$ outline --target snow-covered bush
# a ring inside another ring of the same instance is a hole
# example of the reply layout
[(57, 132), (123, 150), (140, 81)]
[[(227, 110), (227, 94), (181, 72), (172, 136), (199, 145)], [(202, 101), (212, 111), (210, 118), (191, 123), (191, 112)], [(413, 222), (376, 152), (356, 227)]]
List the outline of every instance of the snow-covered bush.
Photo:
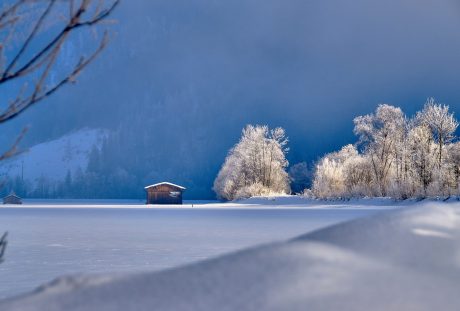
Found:
[(347, 194), (347, 196), (356, 197), (361, 197), (372, 196), (376, 194), (376, 188), (374, 182), (371, 162), (369, 160), (367, 157), (357, 154), (348, 160), (344, 163), (344, 178)]
[(315, 177), (313, 185), (313, 193), (320, 198), (339, 197), (344, 194), (345, 189), (343, 173), (343, 164), (327, 156), (326, 156), (316, 165)]
[(347, 145), (338, 152), (330, 153), (321, 159), (316, 166), (315, 175), (313, 186), (313, 193), (319, 197), (325, 198), (332, 197), (341, 197), (347, 195), (347, 180), (345, 173), (351, 163), (358, 157), (358, 153), (355, 147), (351, 145)]
[(234, 199), (247, 198), (248, 198), (256, 196), (270, 196), (279, 194), (281, 193), (275, 193), (267, 187), (260, 183), (256, 183), (244, 186), (237, 191), (235, 195)]
[(229, 200), (261, 195), (280, 194), (289, 192), (289, 179), (286, 170), (288, 163), (285, 156), (288, 151), (287, 144), (288, 140), (282, 128), (269, 129), (268, 126), (252, 125), (247, 125), (243, 130), (241, 139), (229, 152), (221, 169), (214, 183), (214, 190), (219, 198)]

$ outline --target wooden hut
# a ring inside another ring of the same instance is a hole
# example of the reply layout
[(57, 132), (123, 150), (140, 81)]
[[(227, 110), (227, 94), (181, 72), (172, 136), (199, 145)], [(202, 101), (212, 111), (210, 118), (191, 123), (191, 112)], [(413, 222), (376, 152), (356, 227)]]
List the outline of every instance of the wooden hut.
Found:
[(147, 199), (146, 204), (182, 204), (182, 193), (187, 189), (181, 186), (167, 182), (159, 183), (147, 186), (145, 189), (147, 193)]
[(20, 197), (18, 196), (13, 192), (10, 193), (10, 194), (3, 198), (3, 204), (22, 204), (22, 201)]

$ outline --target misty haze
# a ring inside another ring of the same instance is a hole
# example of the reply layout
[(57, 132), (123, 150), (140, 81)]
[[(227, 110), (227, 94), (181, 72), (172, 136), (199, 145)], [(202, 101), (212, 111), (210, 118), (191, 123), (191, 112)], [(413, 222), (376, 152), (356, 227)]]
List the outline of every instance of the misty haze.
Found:
[[(80, 159), (81, 174), (89, 172), (96, 175), (99, 189), (89, 195), (76, 190), (65, 197), (120, 198), (143, 199), (143, 187), (154, 181), (172, 180), (189, 188), (184, 195), (188, 199), (215, 199), (212, 184), (229, 148), (237, 142), (243, 127), (247, 124), (266, 124), (285, 128), (289, 141), (290, 150), (287, 156), (289, 163), (307, 162), (309, 166), (324, 154), (354, 141), (352, 120), (355, 116), (370, 113), (380, 103), (392, 104), (411, 114), (422, 107), (428, 97), (433, 97), (457, 111), (460, 96), (458, 71), (460, 8), (456, 1), (443, 1), (442, 5), (427, 1), (355, 1), (351, 3), (311, 1), (252, 1), (124, 1), (110, 18), (116, 21), (111, 27), (111, 42), (101, 57), (80, 76), (76, 85), (66, 87), (46, 101), (28, 111), (18, 119), (2, 127), (2, 145), (9, 145), (23, 125), (31, 125), (30, 130), (21, 147), (25, 149), (40, 143), (52, 141), (86, 128), (106, 131), (105, 144), (95, 144), (100, 153), (92, 158), (90, 168), (86, 159)], [(70, 169), (73, 180), (77, 178), (78, 166), (63, 162), (43, 174), (65, 176)], [(84, 44), (83, 34), (77, 35), (64, 51), (70, 62)], [(24, 165), (24, 178), (32, 183), (42, 175), (32, 167)], [(50, 189), (40, 196), (60, 197)], [(91, 154), (92, 146), (86, 146), (82, 152)], [(27, 196), (33, 196), (33, 185), (29, 185)], [(3, 89), (0, 98), (9, 95), (8, 89)], [(114, 184), (110, 187), (100, 187), (109, 180)], [(66, 153), (50, 148), (49, 153)]]

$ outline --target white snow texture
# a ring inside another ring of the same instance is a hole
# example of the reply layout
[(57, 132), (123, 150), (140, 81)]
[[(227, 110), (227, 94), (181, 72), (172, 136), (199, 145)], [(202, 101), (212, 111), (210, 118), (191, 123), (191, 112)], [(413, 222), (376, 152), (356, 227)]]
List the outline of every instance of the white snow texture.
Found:
[(195, 264), (159, 272), (122, 275), (62, 278), (30, 294), (0, 303), (0, 309), (4, 311), (61, 310), (73, 311), (82, 310), (236, 310), (458, 310), (460, 302), (460, 204), (456, 202), (446, 203), (432, 203), (379, 214), (326, 228), (286, 242), (267, 245), (245, 250)]

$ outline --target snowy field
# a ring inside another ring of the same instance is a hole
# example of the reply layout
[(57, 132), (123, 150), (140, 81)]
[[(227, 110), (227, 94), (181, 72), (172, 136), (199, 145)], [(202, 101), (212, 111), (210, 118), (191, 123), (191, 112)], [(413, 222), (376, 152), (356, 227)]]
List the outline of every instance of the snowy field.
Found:
[(0, 297), (5, 298), (29, 291), (59, 276), (70, 274), (145, 271), (155, 271), (195, 262), (244, 248), (266, 243), (281, 241), (330, 225), (347, 220), (368, 215), (388, 209), (383, 202), (378, 203), (379, 207), (369, 207), (357, 205), (345, 208), (343, 204), (333, 204), (326, 207), (294, 198), (279, 198), (271, 201), (261, 198), (233, 204), (190, 202), (181, 207), (148, 207), (136, 201), (115, 202), (111, 201), (27, 201), (21, 206), (9, 206), (0, 208), (0, 230), (9, 230), (9, 244), (5, 263), (0, 265)]
[[(460, 202), (419, 202), (405, 208), (378, 213), (373, 210), (342, 208), (291, 210), (176, 210), (127, 211), (123, 210), (68, 210), (40, 211), (51, 213), (43, 217), (53, 217), (53, 213), (75, 213), (67, 224), (56, 224), (63, 221), (62, 215), (56, 218), (56, 223), (42, 232), (68, 232), (55, 239), (63, 241), (72, 226), (81, 227), (77, 236), (70, 240), (83, 242), (89, 245), (78, 249), (88, 252), (76, 256), (85, 262), (98, 257), (98, 250), (91, 245), (109, 249), (113, 240), (129, 247), (123, 256), (125, 262), (135, 264), (136, 256), (155, 260), (155, 254), (135, 253), (148, 247), (137, 244), (140, 239), (130, 237), (130, 241), (139, 246), (136, 251), (125, 239), (143, 228), (147, 234), (163, 232), (169, 250), (176, 247), (179, 262), (193, 261), (200, 258), (187, 258), (184, 248), (212, 256), (252, 244), (285, 239), (302, 231), (308, 233), (292, 239), (250, 248), (193, 264), (156, 272), (93, 275), (61, 278), (29, 294), (0, 302), (0, 309), (6, 311), (65, 311), (188, 310), (416, 310), (457, 310), (460, 303)], [(133, 218), (138, 225), (134, 228), (128, 226), (130, 234), (120, 235), (112, 226), (121, 224), (113, 219), (129, 218), (129, 214), (142, 213)], [(368, 214), (369, 216), (342, 223), (309, 233), (313, 229)], [(51, 240), (37, 231), (35, 239), (30, 236), (26, 240)], [(43, 263), (36, 259), (29, 267), (43, 268)], [(152, 222), (164, 230), (157, 230), (144, 222)], [(98, 242), (101, 233), (111, 243)], [(13, 280), (7, 279), (2, 282), (8, 286), (15, 284)], [(152, 245), (153, 235), (143, 242)], [(12, 210), (6, 210), (4, 215), (13, 216)], [(58, 263), (63, 261), (60, 255), (54, 258)], [(31, 262), (37, 254), (29, 254)], [(29, 220), (40, 217), (28, 215)], [(70, 258), (74, 265), (77, 258)]]

